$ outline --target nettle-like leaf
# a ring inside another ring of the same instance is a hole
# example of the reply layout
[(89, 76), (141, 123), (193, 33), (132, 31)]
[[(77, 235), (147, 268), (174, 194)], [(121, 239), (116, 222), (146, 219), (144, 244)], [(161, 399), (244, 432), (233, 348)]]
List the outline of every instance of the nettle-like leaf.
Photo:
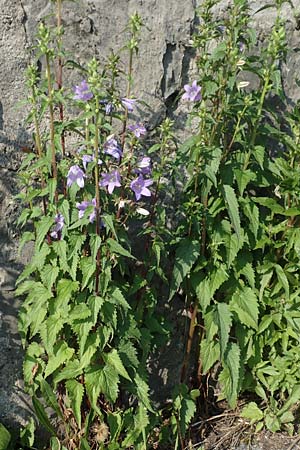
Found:
[(66, 381), (66, 387), (68, 395), (71, 401), (71, 405), (72, 411), (79, 427), (80, 429), (81, 427), (81, 423), (82, 419), (81, 412), (81, 406), (84, 394), (84, 386), (79, 382), (74, 379), (73, 379)]
[(220, 374), (218, 379), (221, 384), (224, 395), (229, 403), (231, 407), (235, 407), (238, 395), (240, 382), (240, 349), (237, 343), (229, 343), (228, 348), (224, 356), (223, 370)]
[(226, 204), (229, 217), (236, 234), (239, 241), (242, 239), (241, 225), (240, 223), (239, 208), (238, 201), (234, 190), (231, 186), (227, 185), (223, 185), (222, 189), (224, 198)]
[(200, 345), (200, 357), (202, 365), (202, 370), (204, 374), (206, 374), (220, 358), (220, 344), (217, 342), (205, 339), (202, 339)]
[(55, 346), (54, 347), (54, 351), (52, 355), (50, 354), (48, 358), (48, 362), (45, 371), (45, 378), (46, 378), (50, 375), (58, 368), (64, 364), (69, 360), (71, 359), (74, 353), (74, 349), (69, 347), (68, 346), (65, 342), (60, 342)]
[(228, 305), (224, 303), (218, 303), (214, 310), (214, 320), (217, 325), (219, 334), (220, 342), (220, 350), (221, 358), (223, 358), (226, 350), (229, 339), (232, 322), (232, 314)]
[(98, 410), (97, 401), (101, 392), (109, 402), (114, 403), (118, 397), (119, 389), (119, 376), (117, 372), (112, 365), (106, 365), (106, 366), (96, 369), (89, 370), (85, 375), (85, 380), (86, 390), (89, 398), (92, 405), (96, 411)]
[(251, 328), (257, 329), (258, 321), (258, 301), (257, 297), (252, 289), (247, 287), (243, 287), (235, 292), (230, 302), (230, 310), (236, 313), (240, 322)]
[(185, 278), (190, 272), (200, 253), (200, 245), (198, 241), (187, 238), (182, 240), (178, 247), (176, 251), (175, 260), (172, 277), (169, 298), (170, 299), (172, 298), (180, 286), (182, 282)]
[(124, 366), (122, 361), (116, 349), (114, 349), (109, 353), (105, 354), (104, 352), (103, 357), (103, 358), (106, 363), (107, 364), (113, 367), (117, 372), (120, 375), (126, 379), (130, 381), (131, 381), (131, 379), (127, 371)]

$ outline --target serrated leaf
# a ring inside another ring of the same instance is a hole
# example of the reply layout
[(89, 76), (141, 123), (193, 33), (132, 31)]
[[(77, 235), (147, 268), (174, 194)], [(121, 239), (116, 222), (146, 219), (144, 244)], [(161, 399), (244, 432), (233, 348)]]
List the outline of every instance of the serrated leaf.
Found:
[(91, 255), (93, 260), (96, 261), (98, 251), (101, 245), (101, 240), (100, 236), (94, 234), (90, 236), (90, 241)]
[(52, 217), (44, 216), (40, 221), (36, 223), (36, 248), (39, 248), (42, 243), (44, 240), (51, 227), (54, 223), (54, 219)]
[(63, 272), (67, 272), (69, 271), (69, 267), (68, 265), (66, 251), (67, 253), (67, 246), (66, 241), (62, 240), (59, 240), (52, 243), (52, 246), (55, 252), (59, 258), (60, 267)]
[(109, 402), (114, 403), (118, 397), (119, 387), (118, 389), (119, 381), (119, 377), (117, 372), (111, 365), (106, 365), (105, 367), (100, 369), (91, 371), (85, 375), (85, 378), (87, 393), (91, 402), (91, 403), (96, 410), (98, 409), (97, 404), (97, 400), (100, 394), (103, 393), (105, 397)]
[(83, 257), (80, 262), (80, 266), (82, 273), (82, 283), (81, 290), (83, 291), (84, 289), (89, 283), (95, 272), (96, 268), (95, 262), (93, 261), (92, 257)]
[(136, 259), (133, 255), (120, 244), (115, 240), (111, 238), (108, 238), (106, 242), (109, 247), (110, 251), (113, 253), (123, 256), (133, 259)]
[(218, 379), (222, 386), (224, 394), (231, 407), (234, 408), (236, 404), (237, 399), (240, 380), (239, 381), (240, 361), (240, 350), (239, 346), (235, 343), (229, 343), (228, 350), (224, 357), (224, 368), (220, 374)]
[(230, 310), (236, 312), (240, 321), (245, 325), (250, 328), (257, 329), (258, 321), (258, 301), (257, 297), (251, 288), (245, 287), (242, 289), (237, 291), (232, 297), (230, 304)]
[(118, 239), (118, 237), (115, 230), (112, 216), (107, 214), (103, 214), (102, 219), (105, 225), (112, 233), (112, 234), (117, 241)]
[(283, 288), (285, 292), (286, 300), (289, 300), (289, 282), (287, 277), (282, 267), (278, 264), (277, 264), (275, 265), (274, 265), (276, 273), (278, 277), (278, 279)]
[(226, 204), (229, 217), (233, 227), (240, 242), (242, 237), (241, 230), (239, 211), (239, 208), (237, 198), (234, 190), (231, 186), (227, 185), (223, 185), (223, 191), (224, 199)]
[[(20, 442), (23, 449), (23, 447), (32, 448), (34, 444), (35, 436), (35, 422), (33, 418), (31, 417), (29, 421), (24, 428), (20, 430)], [(0, 449), (2, 450), (1, 443), (1, 437), (0, 440)]]
[(146, 408), (148, 410), (152, 412), (154, 412), (151, 406), (148, 391), (149, 391), (149, 387), (145, 380), (137, 373), (134, 380), (136, 387), (136, 394), (138, 398)]
[(82, 320), (86, 319), (91, 316), (91, 312), (88, 306), (84, 303), (80, 303), (80, 304), (74, 306), (71, 310), (69, 314), (68, 319), (69, 323), (71, 323), (75, 321), (76, 320)]
[(257, 239), (257, 236), (260, 223), (259, 210), (257, 206), (253, 202), (248, 199), (242, 201), (243, 211), (249, 221), (249, 227), (254, 236), (255, 239)]
[(169, 301), (173, 297), (177, 290), (180, 286), (182, 282), (185, 278), (190, 272), (200, 253), (200, 245), (198, 241), (187, 238), (181, 241), (176, 251), (175, 260), (172, 277), (170, 292), (169, 297)]
[(43, 268), (40, 273), (42, 282), (48, 288), (46, 289), (51, 289), (57, 278), (59, 273), (59, 268), (56, 266), (51, 265), (53, 264), (46, 264)]
[(236, 169), (234, 170), (235, 178), (236, 178), (240, 194), (242, 196), (245, 189), (249, 183), (251, 181), (255, 179), (255, 174), (248, 169), (244, 170)]
[(214, 314), (214, 318), (216, 325), (217, 323), (219, 333), (220, 349), (221, 358), (223, 358), (226, 350), (229, 339), (231, 326), (232, 322), (232, 315), (228, 305), (224, 303), (218, 303), (215, 309)]
[(200, 358), (202, 365), (202, 370), (204, 374), (206, 374), (220, 358), (220, 346), (218, 342), (210, 341), (206, 339), (202, 339), (200, 346)]
[(130, 305), (129, 305), (119, 288), (115, 288), (111, 289), (107, 295), (108, 299), (108, 301), (114, 304), (122, 306), (125, 310), (131, 309)]
[(118, 351), (122, 358), (125, 362), (127, 366), (131, 366), (135, 368), (137, 368), (139, 364), (139, 361), (137, 357), (137, 351), (132, 342), (130, 341), (125, 341), (120, 344)]
[(110, 353), (104, 354), (103, 353), (103, 358), (104, 360), (107, 364), (112, 366), (117, 372), (120, 375), (126, 379), (130, 381), (131, 381), (131, 379), (127, 371), (124, 366), (122, 361), (116, 349), (113, 349)]
[(59, 367), (64, 364), (70, 359), (71, 359), (74, 353), (74, 349), (73, 348), (69, 348), (66, 342), (60, 342), (55, 346), (54, 350), (54, 354), (49, 356), (48, 362), (45, 371), (45, 378), (46, 378), (51, 374)]
[(73, 360), (68, 362), (67, 362), (66, 366), (56, 375), (54, 380), (56, 384), (57, 383), (63, 380), (67, 380), (73, 378), (74, 378), (82, 374), (82, 368), (78, 360)]
[(72, 380), (68, 380), (66, 383), (66, 387), (68, 394), (69, 397), (71, 401), (71, 408), (76, 420), (79, 427), (80, 429), (81, 427), (81, 405), (84, 393), (84, 388), (82, 384), (77, 381), (73, 379)]

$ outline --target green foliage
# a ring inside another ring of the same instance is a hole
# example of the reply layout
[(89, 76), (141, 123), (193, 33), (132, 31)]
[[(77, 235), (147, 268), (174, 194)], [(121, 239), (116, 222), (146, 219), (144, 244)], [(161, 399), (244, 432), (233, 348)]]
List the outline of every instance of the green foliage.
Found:
[[(176, 149), (172, 120), (166, 119), (153, 134), (156, 143), (144, 141), (130, 128), (134, 57), (138, 52), (142, 21), (137, 13), (132, 16), (126, 29), (127, 43), (118, 55), (113, 53), (102, 64), (94, 58), (85, 67), (66, 58), (62, 45), (63, 28), (50, 29), (43, 21), (39, 26), (35, 56), (27, 71), (28, 101), (31, 109), (28, 119), (34, 129), (35, 150), (23, 160), (20, 172), (20, 201), (24, 207), (18, 222), (25, 230), (19, 246), (33, 242), (33, 257), (18, 279), (16, 294), (23, 299), (19, 317), (19, 328), (25, 350), (24, 379), (38, 419), (51, 435), (50, 448), (67, 450), (99, 448), (111, 450), (161, 448), (187, 448), (186, 436), (197, 409), (197, 397), (205, 401), (206, 384), (215, 372), (222, 391), (220, 395), (234, 408), (240, 394), (247, 391), (257, 396), (243, 410), (242, 415), (259, 429), (265, 426), (273, 432), (285, 427), (291, 433), (294, 419), (292, 410), (300, 397), (299, 354), (300, 306), (299, 272), (300, 256), (299, 208), (300, 114), (298, 107), (283, 119), (272, 106), (274, 96), (285, 102), (278, 69), (285, 55), (285, 32), (280, 9), (282, 2), (277, 2), (277, 16), (266, 45), (259, 47), (251, 25), (247, 0), (232, 1), (226, 18), (216, 20), (212, 10), (219, 0), (204, 0), (199, 8), (199, 21), (192, 40), (196, 54), (198, 97), (184, 96), (191, 104), (188, 122), (193, 122), (193, 133)], [(171, 406), (158, 411), (153, 406), (149, 394), (148, 358), (160, 345), (169, 328), (164, 318), (169, 310), (160, 311), (168, 296), (170, 301), (176, 296), (184, 299), (190, 327), (182, 371), (182, 384), (175, 387)], [(76, 94), (61, 85), (59, 74), (65, 66), (78, 70), (84, 80), (76, 88)], [(34, 424), (32, 420), (21, 433), (21, 444), (29, 447), (34, 446)], [(10, 444), (10, 433), (1, 425), (0, 440), (4, 449)], [(245, 81), (251, 72), (257, 77), (258, 86), (247, 88)], [(66, 152), (65, 137), (68, 133), (76, 144)], [(70, 121), (64, 117), (65, 109), (79, 112)], [(45, 69), (40, 75), (36, 68), (36, 59), (44, 61)], [(55, 0), (56, 16), (61, 19), (61, 0)], [(189, 364), (192, 375), (189, 385), (184, 384)], [(174, 198), (179, 204), (168, 206), (162, 199)], [(130, 66), (124, 72), (123, 51)], [(197, 342), (198, 352), (192, 351), (192, 340)], [(177, 210), (167, 222), (171, 208)], [(44, 129), (45, 118), (49, 118), (48, 129)], [(50, 407), (56, 420), (47, 414)]]

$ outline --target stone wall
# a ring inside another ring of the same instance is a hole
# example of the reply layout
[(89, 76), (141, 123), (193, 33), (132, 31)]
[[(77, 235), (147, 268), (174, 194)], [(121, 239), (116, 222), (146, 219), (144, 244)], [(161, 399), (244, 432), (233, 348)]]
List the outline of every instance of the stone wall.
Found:
[[(0, 309), (3, 313), (0, 322), (0, 405), (0, 421), (23, 423), (28, 407), (20, 394), (20, 381), (21, 355), (15, 320), (17, 304), (13, 297), (14, 281), (23, 261), (17, 254), (17, 235), (16, 221), (19, 211), (12, 197), (17, 193), (16, 174), (22, 155), (21, 147), (32, 144), (30, 134), (24, 123), (26, 108), (19, 103), (25, 95), (24, 72), (29, 59), (29, 50), (34, 41), (37, 22), (52, 12), (51, 0), (0, 0), (0, 208)], [(135, 88), (133, 93), (149, 105), (139, 112), (150, 128), (158, 124), (164, 117), (169, 116), (177, 120), (177, 127), (182, 131), (185, 127), (185, 110), (182, 104), (174, 104), (174, 100), (194, 70), (193, 51), (189, 42), (196, 20), (195, 11), (200, 0), (80, 0), (73, 2), (66, 0), (63, 5), (63, 23), (65, 30), (65, 46), (79, 62), (85, 62), (92, 56), (105, 57), (111, 49), (118, 50), (123, 44), (121, 31), (125, 28), (128, 17), (136, 10), (146, 22), (143, 30), (139, 56), (134, 67)], [(296, 83), (300, 64), (300, 0), (293, 0), (294, 8), (287, 2), (282, 9), (282, 16), (287, 19), (288, 51), (286, 63), (281, 67), (285, 93), (291, 105), (300, 98), (300, 89)], [(254, 14), (262, 6), (274, 0), (250, 0), (250, 5), (260, 40), (264, 41), (274, 20), (275, 10), (271, 8)], [(216, 12), (219, 16), (226, 13), (231, 0), (222, 0)], [(73, 81), (68, 73), (68, 83)]]

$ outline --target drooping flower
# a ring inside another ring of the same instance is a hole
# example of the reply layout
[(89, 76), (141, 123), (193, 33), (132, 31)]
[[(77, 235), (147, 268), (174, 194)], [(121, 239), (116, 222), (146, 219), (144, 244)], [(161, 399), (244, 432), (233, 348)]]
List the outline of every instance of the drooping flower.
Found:
[(76, 100), (85, 101), (89, 101), (92, 97), (93, 99), (93, 94), (90, 90), (89, 86), (86, 80), (83, 80), (81, 83), (73, 88), (74, 90), (74, 99)]
[(113, 191), (115, 187), (120, 187), (121, 185), (121, 178), (119, 173), (116, 169), (115, 171), (108, 173), (101, 173), (102, 179), (99, 184), (101, 187), (105, 187), (107, 186), (109, 194), (111, 194)]
[(121, 97), (121, 102), (124, 107), (128, 109), (129, 112), (132, 112), (134, 108), (132, 107), (135, 105), (136, 99), (122, 98)]
[(143, 177), (141, 173), (136, 179), (131, 182), (130, 186), (135, 195), (137, 201), (141, 198), (142, 194), (144, 196), (150, 197), (151, 193), (147, 186), (149, 186), (153, 184), (153, 180), (150, 179), (146, 180)]
[(137, 138), (139, 138), (147, 133), (146, 129), (142, 123), (137, 123), (128, 126), (128, 130), (132, 132)]
[(90, 215), (89, 216), (89, 222), (92, 223), (95, 221), (96, 215), (96, 208), (95, 210), (96, 204), (96, 199), (94, 198), (93, 197), (92, 201), (83, 201), (80, 203), (76, 203), (76, 207), (78, 208), (78, 218), (81, 219), (82, 219), (86, 210), (89, 206), (94, 206), (94, 208)]
[(82, 160), (84, 169), (86, 170), (87, 168), (87, 164), (90, 162), (94, 161), (94, 155), (88, 155), (86, 154), (82, 156)]
[(64, 225), (64, 218), (62, 214), (61, 213), (57, 213), (55, 217), (55, 224), (53, 230), (50, 234), (51, 237), (55, 239), (59, 239), (60, 237), (60, 233)]
[(137, 167), (135, 170), (136, 173), (144, 175), (147, 175), (151, 173), (151, 158), (149, 157), (144, 157), (137, 163)]
[(84, 187), (84, 179), (86, 176), (83, 171), (78, 165), (73, 165), (75, 166), (71, 166), (67, 175), (67, 186), (69, 187), (74, 183), (76, 182), (79, 187), (82, 188)]
[(196, 101), (200, 101), (202, 97), (201, 96), (201, 87), (197, 85), (197, 81), (195, 79), (191, 85), (186, 84), (184, 87), (185, 92), (183, 96), (182, 97), (183, 100), (186, 100), (191, 102)]
[(122, 155), (122, 150), (119, 146), (117, 140), (111, 137), (104, 143), (104, 153), (110, 155), (119, 160)]

